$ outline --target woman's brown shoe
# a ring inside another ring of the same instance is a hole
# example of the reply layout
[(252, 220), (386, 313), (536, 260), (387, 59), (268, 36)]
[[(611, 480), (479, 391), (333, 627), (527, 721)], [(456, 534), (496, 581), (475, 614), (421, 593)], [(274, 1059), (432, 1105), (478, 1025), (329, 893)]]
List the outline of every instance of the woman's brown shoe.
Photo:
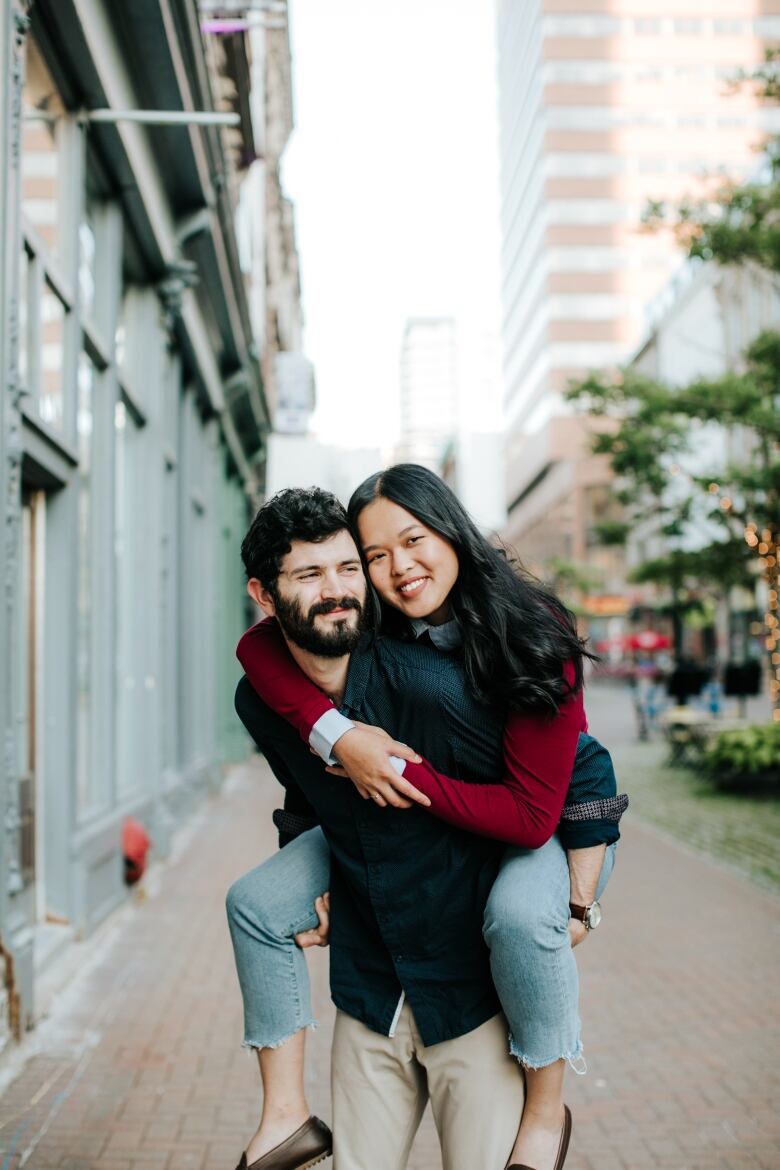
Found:
[[(571, 1135), (572, 1123), (571, 1113), (568, 1106), (564, 1105), (564, 1119), (559, 1146), (553, 1170), (563, 1170), (564, 1164), (568, 1150)], [(533, 1170), (533, 1168), (524, 1165), (516, 1164), (511, 1164), (506, 1170)]]
[(249, 1165), (244, 1152), (236, 1170), (306, 1170), (322, 1160), (332, 1153), (332, 1135), (328, 1126), (318, 1118), (313, 1115), (286, 1140)]

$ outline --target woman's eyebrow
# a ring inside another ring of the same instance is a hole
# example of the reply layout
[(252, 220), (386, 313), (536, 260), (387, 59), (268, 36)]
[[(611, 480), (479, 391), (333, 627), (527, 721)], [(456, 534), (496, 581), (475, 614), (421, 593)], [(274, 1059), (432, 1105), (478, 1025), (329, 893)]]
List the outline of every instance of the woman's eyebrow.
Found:
[[(399, 532), (396, 537), (399, 539), (413, 529), (420, 526), (418, 522), (409, 525)], [(364, 545), (363, 548), (364, 553), (367, 553), (377, 548), (382, 547), (381, 545), (371, 544), (373, 545)]]

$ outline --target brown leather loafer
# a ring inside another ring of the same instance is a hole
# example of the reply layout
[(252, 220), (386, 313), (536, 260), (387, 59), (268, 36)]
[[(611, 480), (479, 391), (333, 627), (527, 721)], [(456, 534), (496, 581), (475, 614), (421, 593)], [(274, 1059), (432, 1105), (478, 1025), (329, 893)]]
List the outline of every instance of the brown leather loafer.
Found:
[[(560, 1142), (554, 1167), (554, 1170), (563, 1170), (564, 1163), (567, 1155), (571, 1135), (572, 1123), (571, 1113), (568, 1106), (564, 1105), (564, 1121), (562, 1129)], [(524, 1165), (516, 1164), (511, 1164), (506, 1170), (533, 1170), (533, 1168)]]
[(251, 1164), (247, 1163), (246, 1153), (244, 1152), (236, 1170), (307, 1170), (328, 1156), (332, 1153), (332, 1135), (328, 1126), (313, 1114), (305, 1123), (288, 1138)]

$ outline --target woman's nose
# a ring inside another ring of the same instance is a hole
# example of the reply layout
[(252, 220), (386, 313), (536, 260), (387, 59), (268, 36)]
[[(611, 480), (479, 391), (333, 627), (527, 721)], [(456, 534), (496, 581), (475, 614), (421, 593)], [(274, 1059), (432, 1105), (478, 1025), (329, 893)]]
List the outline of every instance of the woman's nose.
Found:
[(394, 575), (401, 576), (408, 572), (412, 562), (412, 559), (407, 549), (401, 549), (395, 551), (392, 555), (391, 561), (392, 571)]

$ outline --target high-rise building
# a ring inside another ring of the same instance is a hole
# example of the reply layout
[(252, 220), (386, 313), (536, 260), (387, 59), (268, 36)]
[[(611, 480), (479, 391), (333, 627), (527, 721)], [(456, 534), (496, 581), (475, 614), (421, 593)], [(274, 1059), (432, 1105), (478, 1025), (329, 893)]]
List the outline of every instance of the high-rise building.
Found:
[(590, 456), (582, 422), (572, 416), (561, 397), (569, 380), (590, 368), (611, 367), (629, 358), (644, 332), (644, 309), (682, 260), (672, 237), (642, 231), (641, 216), (648, 199), (676, 199), (701, 189), (704, 172), (744, 176), (757, 166), (755, 147), (762, 134), (777, 125), (778, 111), (760, 106), (748, 88), (730, 93), (729, 80), (762, 59), (765, 44), (780, 34), (780, 16), (773, 0), (653, 0), (593, 0), (586, 7), (574, 0), (498, 0), (500, 139), (502, 175), (502, 260), (504, 381), (507, 440), (508, 538), (535, 564), (553, 556), (609, 564), (609, 554), (597, 544), (596, 527), (613, 506), (606, 463)]
[(455, 437), (458, 421), (458, 370), (456, 336), (456, 323), (452, 317), (436, 318), (411, 318), (406, 325), (402, 342), (400, 376), (401, 394), (401, 433), (398, 454), (399, 460), (418, 462), (440, 472), (449, 442)]

